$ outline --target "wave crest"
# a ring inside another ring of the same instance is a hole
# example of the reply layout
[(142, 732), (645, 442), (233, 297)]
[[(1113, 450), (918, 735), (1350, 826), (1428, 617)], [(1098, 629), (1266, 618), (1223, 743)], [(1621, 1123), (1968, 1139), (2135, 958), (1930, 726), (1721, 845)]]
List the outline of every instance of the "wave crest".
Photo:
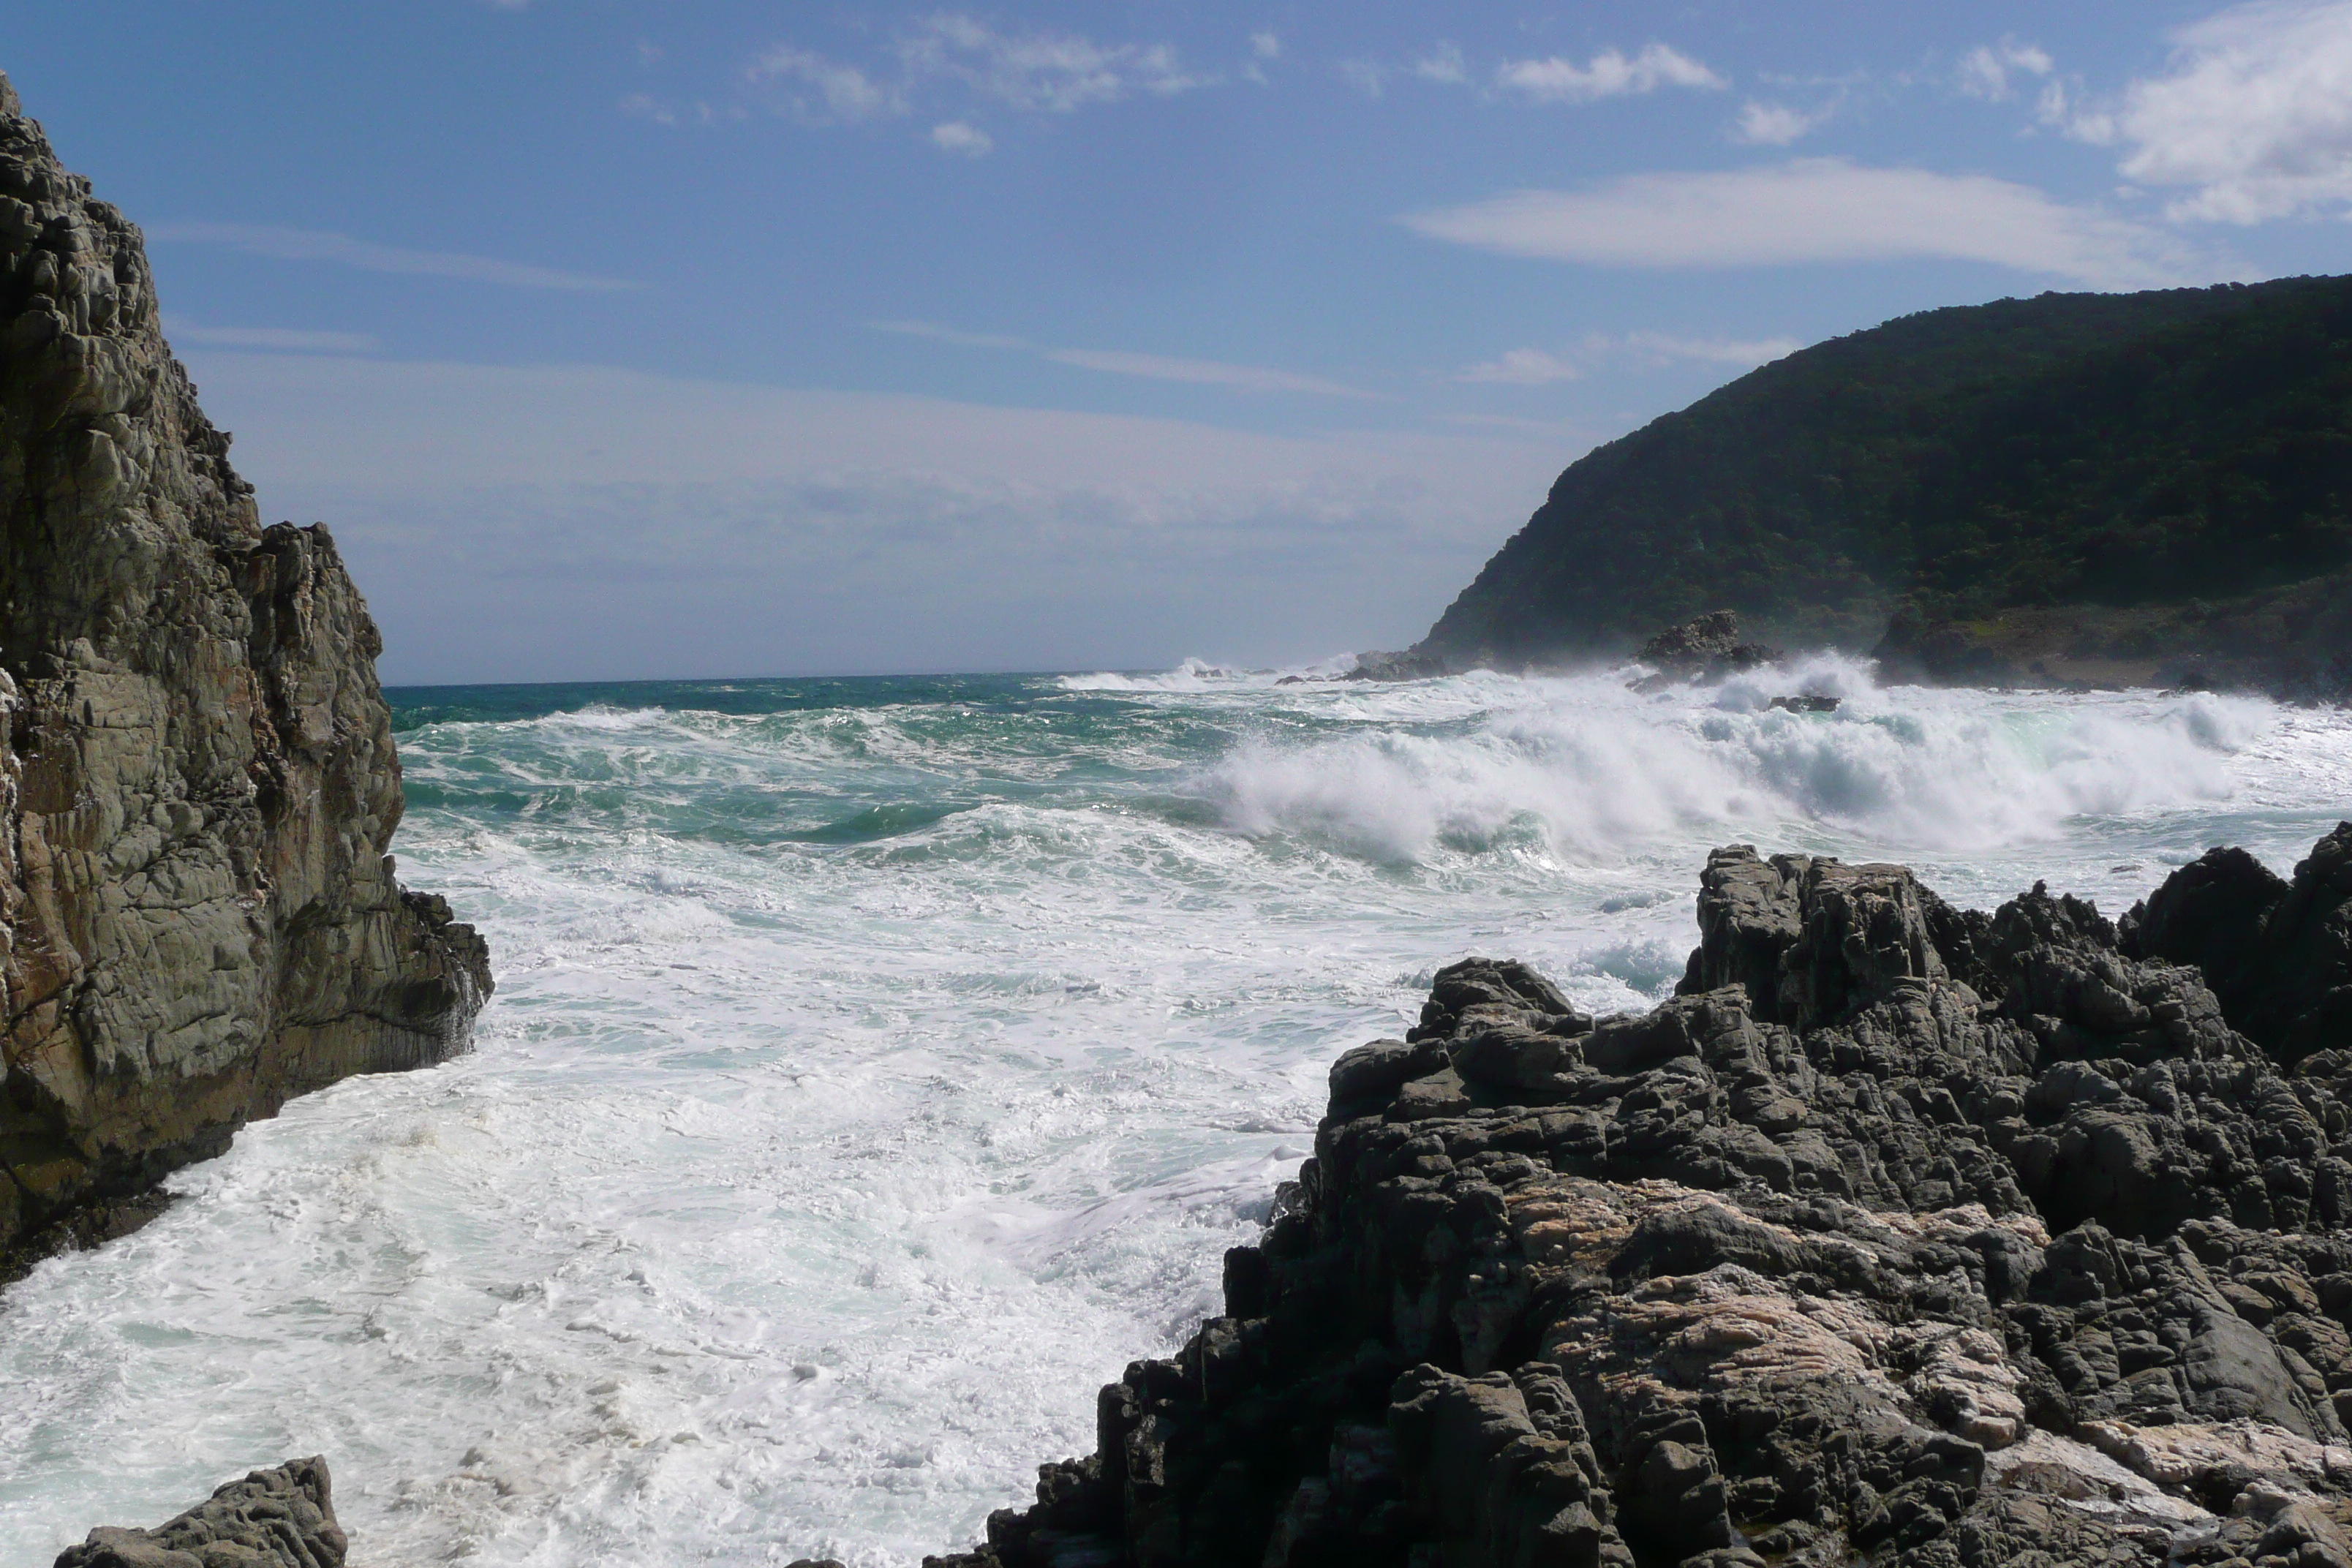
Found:
[[(1429, 719), (1440, 694), (1399, 692), (1394, 701), (1415, 716), (1297, 744), (1260, 738), (1239, 746), (1203, 782), (1232, 830), (1252, 837), (1293, 834), (1388, 863), (1425, 862), (1451, 851), (1496, 847), (1530, 830), (1551, 853), (1580, 862), (1611, 861), (1638, 845), (1747, 836), (1784, 841), (1814, 823), (1913, 851), (1963, 851), (2049, 839), (2079, 816), (2129, 816), (2231, 798), (2238, 784), (2230, 758), (2270, 729), (2276, 710), (2262, 700), (2121, 692), (2063, 696), (1877, 687), (1859, 664), (1827, 656), (1706, 689), (1681, 688), (1646, 699), (1626, 690), (1621, 671), (1559, 679), (1473, 678), (1485, 702), (1450, 723)], [(1801, 690), (1842, 698), (1835, 713), (1801, 714), (1766, 709), (1770, 695)]]

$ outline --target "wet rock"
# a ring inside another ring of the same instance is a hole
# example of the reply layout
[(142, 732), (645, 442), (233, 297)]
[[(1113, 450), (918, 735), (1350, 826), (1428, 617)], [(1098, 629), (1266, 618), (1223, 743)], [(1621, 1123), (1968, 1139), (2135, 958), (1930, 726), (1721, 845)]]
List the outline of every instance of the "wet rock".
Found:
[(1410, 651), (1371, 651), (1357, 655), (1357, 662), (1341, 679), (1350, 680), (1398, 681), (1433, 678), (1451, 673), (1447, 662), (1440, 658)]
[(434, 1063), (460, 1049), (490, 984), (484, 943), (439, 899), (402, 889), (386, 852), (403, 811), (399, 763), (373, 667), (382, 639), (325, 527), (261, 526), (252, 495), (169, 350), (139, 231), (58, 163), (40, 127), (0, 93), (0, 980), (7, 997), (0, 1060), (0, 1279), (61, 1246), (121, 1233), (162, 1174), (225, 1148), (237, 1126), (346, 1075)]
[(153, 1529), (97, 1528), (83, 1543), (58, 1556), (55, 1568), (341, 1568), (349, 1545), (332, 1510), (331, 1476), (323, 1458), (299, 1459), (221, 1486), (207, 1501)]
[[(1104, 1394), (1097, 1455), (1043, 1471), (1035, 1508), (997, 1515), (973, 1564), (1270, 1563), (1374, 1568), (1554, 1563), (1675, 1564), (2314, 1563), (2341, 1562), (2352, 1499), (2352, 1047), (2311, 1051), (2288, 1070), (2224, 1015), (2225, 953), (2260, 953), (2288, 896), (2213, 857), (2204, 900), (2156, 897), (2119, 931), (2090, 904), (2036, 887), (1989, 914), (1953, 910), (1904, 869), (1730, 848), (1709, 857), (1697, 905), (1701, 939), (1675, 997), (1648, 1013), (1592, 1020), (1523, 964), (1474, 958), (1439, 973), (1411, 1041), (1378, 1041), (1341, 1058), (1314, 1154), (1259, 1246), (1228, 1255), (1225, 1305), (1170, 1363), (1139, 1363)], [(2307, 861), (2293, 930), (2327, 929), (2329, 858)]]
[(1713, 680), (1780, 659), (1780, 650), (1740, 640), (1738, 615), (1731, 610), (1717, 610), (1668, 628), (1649, 638), (1635, 654), (1638, 660), (1652, 667), (1655, 673), (1635, 686), (1636, 690), (1659, 689), (1673, 680)]

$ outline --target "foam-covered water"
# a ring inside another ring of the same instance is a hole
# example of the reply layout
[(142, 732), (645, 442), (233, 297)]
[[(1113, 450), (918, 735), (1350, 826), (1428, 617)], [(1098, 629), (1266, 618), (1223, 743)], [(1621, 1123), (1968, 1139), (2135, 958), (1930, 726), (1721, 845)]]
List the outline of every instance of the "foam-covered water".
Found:
[[(1164, 675), (457, 689), (399, 693), (412, 807), (398, 847), (405, 879), (443, 891), (489, 935), (500, 986), (473, 1054), (436, 1070), (345, 1082), (243, 1132), (230, 1154), (173, 1178), (180, 1203), (148, 1229), (99, 1252), (48, 1262), (0, 1300), (0, 1568), (33, 1568), (97, 1522), (155, 1522), (248, 1466), (324, 1451), (362, 1563), (781, 1563), (803, 1555), (895, 1565), (971, 1539), (988, 1510), (1023, 1496), (1038, 1462), (1090, 1447), (1094, 1388), (1135, 1356), (1167, 1351), (1213, 1300), (1222, 1250), (1255, 1235), (1273, 1190), (1307, 1150), (1330, 1058), (1410, 1018), (1434, 967), (1472, 951), (1527, 957), (1601, 1010), (1641, 1005), (1679, 975), (1704, 850), (1721, 842), (1912, 861), (1950, 897), (1987, 906), (2042, 877), (2116, 910), (2211, 842), (2241, 842), (2283, 869), (2352, 806), (2352, 722), (2231, 698), (1877, 690), (1856, 667), (1826, 659), (1705, 690), (1636, 697), (1619, 677), (1288, 686), (1194, 664)], [(1802, 689), (1845, 698), (1830, 716), (1760, 710), (1769, 695)]]

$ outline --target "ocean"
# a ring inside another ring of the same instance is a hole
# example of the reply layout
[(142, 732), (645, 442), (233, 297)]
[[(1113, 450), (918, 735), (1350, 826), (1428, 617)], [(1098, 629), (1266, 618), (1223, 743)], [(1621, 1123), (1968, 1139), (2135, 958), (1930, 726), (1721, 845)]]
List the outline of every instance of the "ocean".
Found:
[[(323, 1452), (360, 1565), (782, 1563), (809, 1555), (879, 1568), (971, 1542), (990, 1510), (1024, 1500), (1039, 1463), (1091, 1448), (1095, 1389), (1134, 1358), (1168, 1352), (1214, 1304), (1223, 1250), (1253, 1239), (1311, 1140), (1331, 1058), (1413, 1020), (1433, 970), (1467, 953), (1526, 958), (1600, 1012), (1643, 1008), (1669, 991), (1696, 937), (1692, 892), (1712, 845), (1906, 860), (1954, 901), (1988, 907), (2042, 879), (2115, 914), (2210, 844), (2240, 843), (2283, 872), (2352, 807), (2352, 716), (2230, 696), (1878, 689), (1860, 665), (1826, 658), (1704, 689), (1634, 695), (1622, 672), (1360, 685), (1187, 667), (1160, 674), (657, 683), (394, 690), (410, 805), (395, 847), (404, 881), (441, 892), (488, 937), (499, 985), (470, 1053), (437, 1069), (346, 1081), (242, 1132), (229, 1154), (175, 1174), (166, 1215), (100, 1251), (51, 1260), (0, 1298), (0, 1568), (37, 1568), (96, 1523), (155, 1524), (247, 1468)], [(1833, 714), (1765, 710), (1771, 695), (1836, 693)]]

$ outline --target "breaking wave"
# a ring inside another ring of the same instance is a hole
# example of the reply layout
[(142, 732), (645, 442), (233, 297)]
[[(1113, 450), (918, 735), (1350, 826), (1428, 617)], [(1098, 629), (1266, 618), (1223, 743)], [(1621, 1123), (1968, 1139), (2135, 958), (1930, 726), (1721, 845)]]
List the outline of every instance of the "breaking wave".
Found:
[[(1644, 696), (1616, 672), (1540, 680), (1483, 674), (1390, 686), (1205, 666), (1153, 674), (455, 689), (397, 694), (411, 806), (397, 847), (404, 879), (441, 891), (490, 939), (499, 983), (473, 1054), (433, 1071), (350, 1079), (244, 1131), (229, 1154), (174, 1176), (172, 1212), (120, 1245), (46, 1263), (0, 1300), (0, 1372), (17, 1441), (0, 1448), (0, 1568), (39, 1568), (97, 1521), (157, 1521), (257, 1463), (324, 1451), (336, 1465), (338, 1510), (366, 1561), (589, 1565), (836, 1557), (859, 1568), (898, 1568), (974, 1537), (988, 1511), (1027, 1492), (1037, 1463), (1091, 1446), (1094, 1387), (1135, 1356), (1170, 1350), (1213, 1298), (1223, 1249), (1251, 1237), (1310, 1142), (1331, 1058), (1411, 1019), (1434, 967), (1473, 951), (1525, 957), (1595, 1010), (1639, 1006), (1671, 985), (1691, 942), (1694, 871), (1717, 842), (1914, 861), (1950, 897), (1984, 906), (2040, 878), (2115, 906), (2214, 841), (2291, 861), (2352, 802), (2352, 722), (2231, 698), (1886, 689), (1832, 658)], [(1769, 710), (1796, 691), (1840, 698), (1830, 714)]]

